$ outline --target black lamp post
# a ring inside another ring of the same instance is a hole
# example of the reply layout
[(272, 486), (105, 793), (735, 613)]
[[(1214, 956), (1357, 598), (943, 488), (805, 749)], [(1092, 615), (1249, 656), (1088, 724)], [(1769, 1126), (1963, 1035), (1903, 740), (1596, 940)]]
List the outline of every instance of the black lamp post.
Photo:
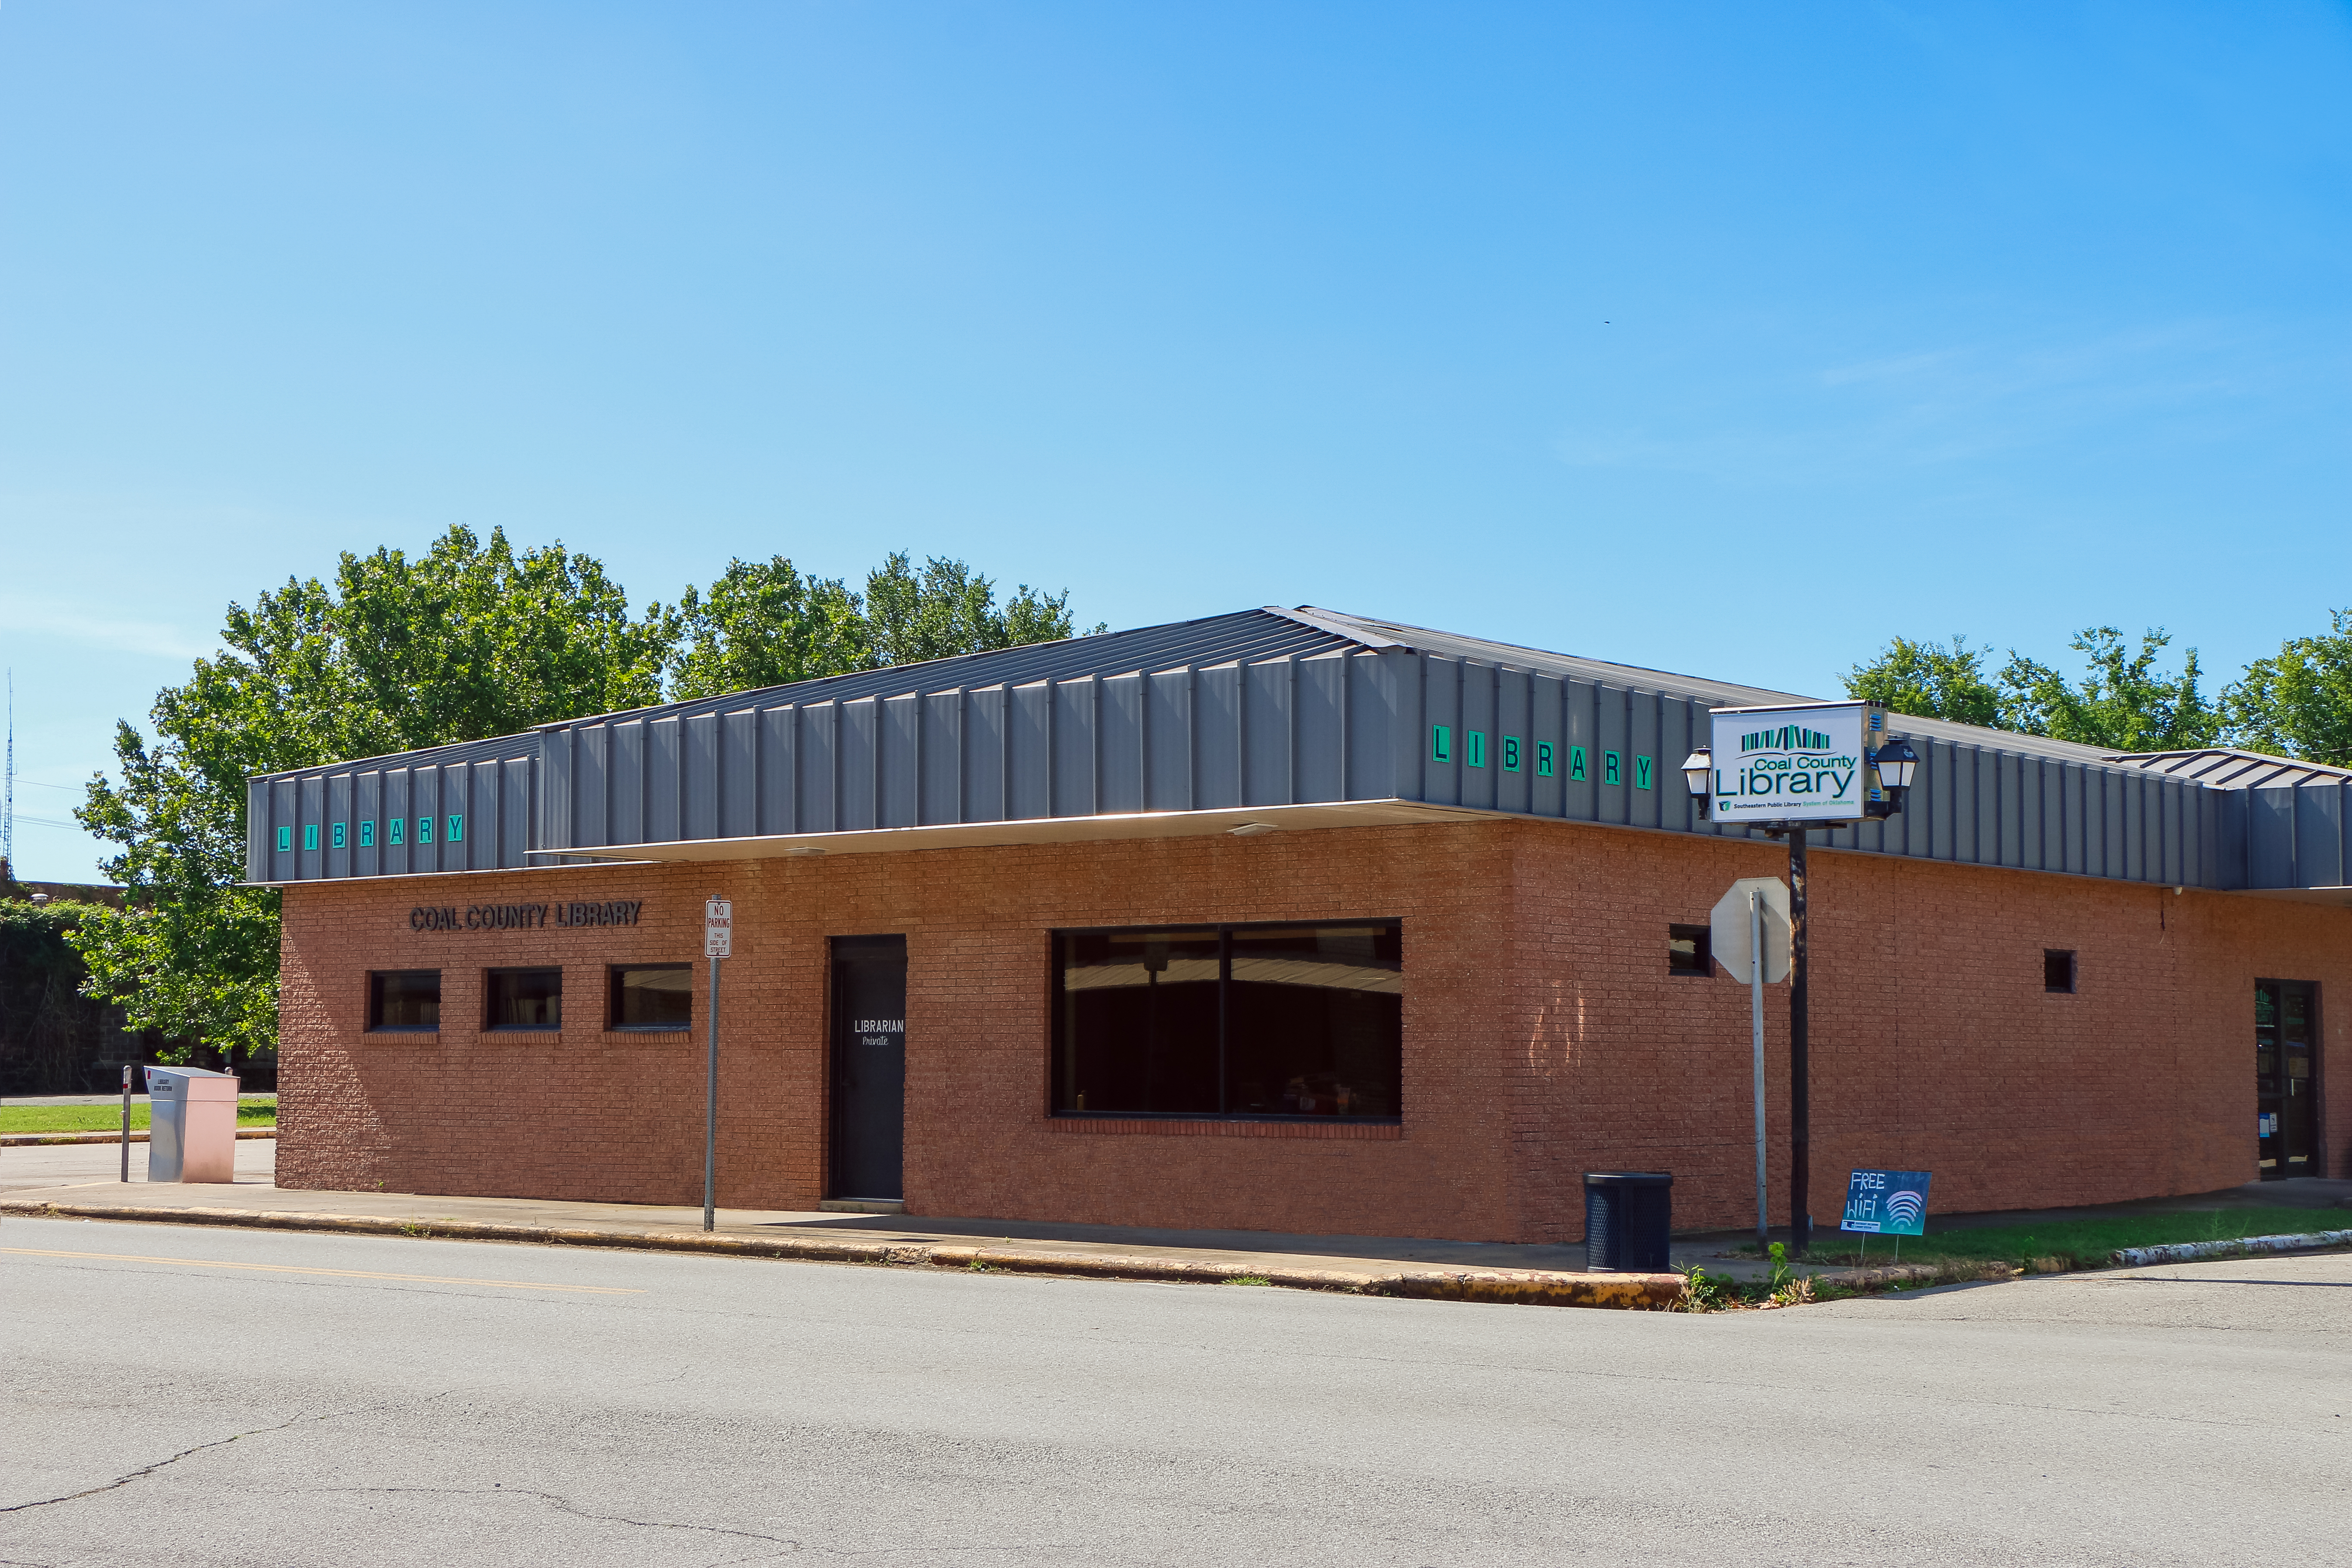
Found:
[[(1789, 839), (1790, 963), (1790, 1205), (1792, 1253), (1802, 1257), (1809, 1249), (1811, 1226), (1809, 1205), (1810, 1166), (1809, 979), (1807, 955), (1807, 826), (1794, 824), (1766, 826), (1766, 833)], [(1878, 779), (1880, 798), (1866, 804), (1866, 816), (1878, 819), (1899, 813), (1919, 761), (1907, 741), (1892, 737), (1875, 752), (1866, 753), (1866, 762)], [(1715, 793), (1711, 747), (1698, 747), (1685, 760), (1683, 769), (1691, 795), (1704, 800)]]

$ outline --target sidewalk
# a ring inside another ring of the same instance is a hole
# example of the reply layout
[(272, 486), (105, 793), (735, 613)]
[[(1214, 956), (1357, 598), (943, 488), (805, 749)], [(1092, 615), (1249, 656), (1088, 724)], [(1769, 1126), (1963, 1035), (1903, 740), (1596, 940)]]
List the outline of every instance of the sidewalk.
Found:
[(222, 1185), (121, 1184), (107, 1174), (5, 1192), (0, 1214), (668, 1250), (813, 1261), (1213, 1284), (1238, 1280), (1284, 1287), (1422, 1299), (1656, 1310), (1678, 1300), (1684, 1281), (1675, 1275), (1584, 1273), (1582, 1246), (1549, 1247), (1364, 1237), (1314, 1237), (1234, 1231), (1183, 1231), (827, 1213), (720, 1209), (714, 1232), (703, 1232), (699, 1207), (376, 1193), (288, 1191), (256, 1178)]

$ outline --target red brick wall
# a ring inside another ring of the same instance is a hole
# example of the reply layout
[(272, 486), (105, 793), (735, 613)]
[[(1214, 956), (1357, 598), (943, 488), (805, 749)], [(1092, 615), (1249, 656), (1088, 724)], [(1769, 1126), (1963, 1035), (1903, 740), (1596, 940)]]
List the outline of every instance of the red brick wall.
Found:
[[(1675, 1171), (1678, 1227), (1740, 1226), (1753, 1217), (1747, 989), (1726, 980), (1668, 976), (1664, 925), (1700, 920), (1732, 878), (1785, 871), (1779, 847), (1572, 826), (1496, 822), (1187, 839), (530, 872), (299, 886), (286, 892), (280, 1185), (690, 1204), (700, 1201), (704, 970), (697, 957), (697, 1028), (686, 1036), (614, 1035), (601, 1029), (605, 964), (695, 958), (706, 895), (736, 900), (736, 955), (723, 975), (720, 1201), (730, 1207), (809, 1208), (824, 1194), (825, 937), (902, 931), (908, 941), (907, 1192), (910, 1213), (1142, 1225), (1561, 1241), (1581, 1235), (1580, 1171), (1618, 1166)], [(2219, 1187), (2252, 1174), (2251, 984), (2257, 975), (2319, 980), (2329, 1050), (2342, 1053), (2347, 910), (1815, 851), (1812, 1211), (1833, 1226), (1851, 1164), (1933, 1168), (1938, 1210), (2072, 1204)], [(1407, 922), (1403, 1128), (1057, 1121), (1046, 1116), (1049, 982), (1045, 932), (1056, 926), (1381, 917)], [(642, 899), (638, 926), (415, 932), (411, 906)], [(546, 1036), (487, 1035), (476, 1027), (485, 966), (563, 963), (568, 1022)], [(363, 1033), (368, 969), (442, 968), (445, 1027), (432, 1037)], [(1775, 1218), (1785, 1218), (1786, 986), (1767, 992)], [(2080, 951), (2080, 994), (2042, 992), (2042, 949)], [(2351, 1068), (2328, 1122), (2331, 1169), (2343, 1169)]]

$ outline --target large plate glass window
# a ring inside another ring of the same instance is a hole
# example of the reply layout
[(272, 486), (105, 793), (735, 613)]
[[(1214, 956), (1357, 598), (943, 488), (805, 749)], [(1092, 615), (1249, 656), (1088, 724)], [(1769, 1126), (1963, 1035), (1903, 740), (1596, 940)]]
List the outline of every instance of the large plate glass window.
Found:
[(615, 966), (612, 967), (609, 1027), (617, 1030), (682, 1030), (690, 1026), (694, 973), (690, 963), (656, 965)]
[(1401, 921), (1368, 921), (1343, 923), (1059, 931), (1055, 937), (1054, 1109), (1057, 1114), (1395, 1121), (1400, 1117), (1402, 994)]
[(484, 1026), (488, 1029), (552, 1029), (560, 1027), (562, 971), (558, 967), (499, 969), (488, 971), (486, 976), (487, 1015)]
[(368, 1027), (371, 1031), (432, 1030), (438, 1029), (441, 984), (440, 971), (373, 972), (369, 975)]

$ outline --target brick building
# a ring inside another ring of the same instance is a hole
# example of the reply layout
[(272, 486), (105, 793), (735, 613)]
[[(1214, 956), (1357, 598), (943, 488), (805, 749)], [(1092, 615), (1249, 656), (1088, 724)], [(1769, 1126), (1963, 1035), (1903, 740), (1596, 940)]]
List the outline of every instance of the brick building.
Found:
[[(1738, 1226), (1754, 1212), (1748, 992), (1708, 967), (1694, 931), (1732, 879), (1787, 871), (1780, 842), (1709, 818), (1679, 771), (1712, 708), (1803, 700), (1316, 611), (1268, 609), (564, 722), (533, 733), (255, 779), (250, 816), (252, 878), (285, 889), (279, 1184), (677, 1203), (699, 1197), (709, 971), (699, 952), (705, 899), (732, 900), (736, 946), (721, 980), (719, 1200), (730, 1207), (899, 1201), (916, 1214), (1555, 1242), (1581, 1235), (1580, 1173), (1601, 1167), (1673, 1171), (1678, 1227)], [(1900, 815), (1815, 835), (1811, 875), (1812, 1212), (1832, 1215), (1850, 1165), (1931, 1169), (1945, 1210), (2096, 1203), (2344, 1169), (2352, 1089), (2330, 1086), (2352, 946), (2342, 829), (2352, 774), (2228, 752), (2141, 757), (1899, 716), (1923, 763)], [(1767, 994), (1776, 1223), (1785, 1223), (1787, 997)]]

